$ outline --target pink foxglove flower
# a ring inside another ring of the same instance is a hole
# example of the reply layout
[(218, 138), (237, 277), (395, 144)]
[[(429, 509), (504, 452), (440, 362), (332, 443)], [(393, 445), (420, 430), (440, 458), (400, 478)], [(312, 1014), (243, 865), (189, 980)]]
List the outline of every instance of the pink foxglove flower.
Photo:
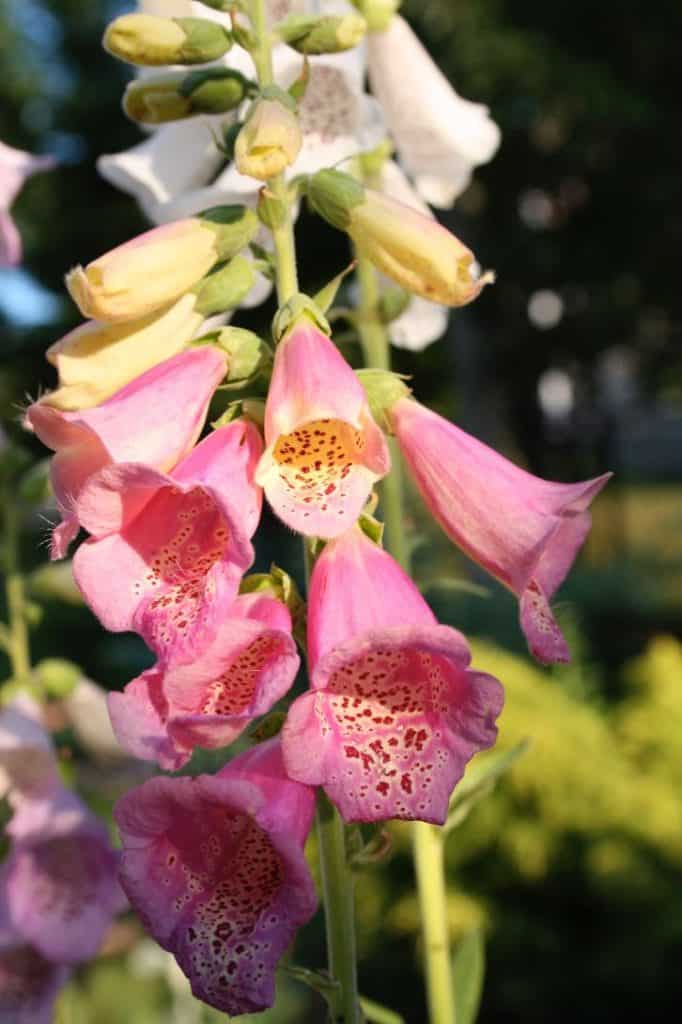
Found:
[(77, 507), (79, 521), (95, 537), (81, 545), (74, 558), (74, 576), (87, 602), (106, 628), (113, 631), (137, 630), (157, 655), (165, 657), (172, 649), (174, 659), (193, 658), (214, 633), (236, 593), (242, 575), (253, 559), (252, 538), (259, 520), (262, 496), (254, 481), (255, 468), (263, 447), (259, 432), (248, 420), (238, 420), (209, 434), (168, 476), (140, 464), (113, 465), (86, 484)]
[(5, 1024), (52, 1024), (54, 1017), (54, 1005), (57, 995), (68, 979), (69, 967), (55, 963), (44, 957), (10, 922), (5, 904), (5, 894), (0, 893), (0, 1020)]
[(111, 848), (105, 828), (70, 791), (61, 787), (41, 799), (28, 799), (20, 802), (6, 831), (12, 840), (10, 854), (3, 864), (0, 883), (5, 890), (9, 917), (15, 929), (43, 956), (56, 963), (68, 964), (91, 958), (97, 951), (113, 917), (123, 906), (122, 895), (116, 877), (117, 855)]
[(22, 694), (0, 711), (0, 798), (8, 795), (11, 801), (28, 797), (34, 797), (50, 792), (60, 783), (54, 751), (51, 741), (40, 721), (40, 708), (30, 697)]
[(312, 573), (308, 609), (308, 651), (311, 673), (311, 691), (294, 701), (282, 732), (283, 751), (288, 775), (310, 785), (321, 785), (347, 821), (378, 821), (392, 818), (415, 819), (442, 824), (446, 818), (450, 794), (473, 754), (494, 744), (497, 732), (495, 722), (503, 703), (503, 688), (493, 677), (471, 670), (469, 648), (462, 634), (438, 622), (416, 587), (390, 555), (371, 542), (357, 526), (325, 547)]
[(389, 471), (390, 459), (383, 434), (372, 419), (364, 392), (356, 376), (330, 339), (304, 316), (300, 318), (278, 345), (266, 407), (265, 426), (266, 450), (258, 467), (257, 478), (275, 512), (287, 525), (304, 534), (328, 538), (337, 536), (356, 521), (376, 481)]
[(12, 147), (0, 142), (0, 267), (18, 265), (21, 261), (22, 249), (20, 236), (10, 214), (10, 208), (26, 179), (33, 174), (54, 167), (55, 161), (50, 157), (38, 157)]
[(193, 446), (202, 428), (211, 396), (226, 372), (226, 358), (216, 350), (207, 347), (179, 354), (161, 363), (128, 384), (100, 406), (78, 412), (62, 412), (41, 403), (31, 404), (26, 415), (26, 426), (35, 432), (44, 444), (57, 452), (52, 462), (51, 478), (62, 522), (53, 532), (51, 554), (53, 558), (62, 558), (78, 531), (79, 525), (75, 508), (81, 491), (91, 476), (112, 463), (139, 462), (162, 471), (170, 470)]
[(124, 692), (109, 694), (109, 708), (114, 729), (122, 746), (138, 758), (157, 761), (162, 769), (176, 771), (186, 763), (195, 747), (218, 748), (230, 744), (254, 718), (267, 712), (291, 687), (299, 667), (299, 659), (291, 633), (291, 618), (285, 604), (266, 595), (252, 594), (238, 597), (227, 611), (212, 641), (188, 663), (179, 665), (159, 663), (128, 684)]
[(422, 198), (436, 207), (450, 207), (468, 185), (474, 168), (492, 159), (500, 143), (500, 132), (485, 106), (465, 100), (456, 93), (404, 19), (397, 14), (385, 31), (370, 34), (368, 38), (368, 66), (371, 86), (381, 105), (402, 164), (413, 179)]
[(569, 661), (568, 647), (548, 604), (570, 568), (590, 529), (589, 505), (611, 476), (610, 472), (594, 479), (573, 484), (549, 482), (527, 473), (490, 448), (410, 398), (401, 398), (390, 410), (391, 422), (405, 459), (427, 506), (446, 533), (466, 554), (514, 592), (520, 601), (520, 622), (532, 654), (543, 663)]
[(211, 1005), (232, 1015), (261, 1011), (274, 1001), (274, 968), (299, 927), (308, 921), (316, 909), (315, 889), (303, 853), (314, 810), (314, 792), (285, 776), (278, 741), (269, 741), (239, 756), (214, 776), (154, 778), (126, 794), (116, 805), (115, 814), (123, 845), (121, 881), (130, 901), (150, 933), (163, 948), (173, 953), (191, 983), (194, 995)]

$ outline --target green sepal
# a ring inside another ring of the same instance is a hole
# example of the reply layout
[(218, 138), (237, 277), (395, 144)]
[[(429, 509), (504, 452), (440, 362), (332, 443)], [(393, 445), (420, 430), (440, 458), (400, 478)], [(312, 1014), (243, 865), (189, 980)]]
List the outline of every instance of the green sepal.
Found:
[(209, 68), (192, 72), (184, 77), (178, 87), (179, 94), (191, 100), (193, 112), (220, 114), (234, 109), (247, 97), (255, 94), (257, 86), (238, 71), (224, 68)]
[(382, 293), (377, 304), (377, 314), (381, 322), (385, 324), (389, 324), (399, 318), (409, 306), (412, 296), (408, 291), (397, 286), (387, 289)]
[(300, 74), (288, 88), (288, 93), (297, 104), (301, 102), (305, 95), (307, 90), (310, 78), (310, 63), (307, 56), (305, 56), (303, 62)]
[(266, 593), (280, 601), (286, 606), (290, 613), (292, 621), (292, 630), (294, 637), (303, 651), (306, 651), (306, 605), (295, 582), (290, 575), (273, 563), (269, 573), (262, 573), (250, 574), (243, 579), (239, 589), (240, 594), (249, 593)]
[(339, 982), (333, 979), (325, 971), (314, 971), (310, 969), (293, 965), (280, 964), (279, 969), (288, 976), (312, 989), (324, 998), (329, 1005), (337, 996), (340, 986)]
[(449, 815), (443, 827), (446, 834), (463, 822), (477, 803), (492, 792), (499, 780), (530, 747), (530, 740), (525, 738), (508, 751), (493, 753), (471, 762), (463, 778), (458, 784), (449, 805)]
[(286, 712), (282, 711), (272, 711), (265, 716), (254, 726), (247, 731), (247, 736), (256, 743), (261, 743), (273, 738), (279, 734), (286, 720)]
[(229, 325), (196, 339), (191, 345), (211, 345), (227, 354), (228, 371), (224, 383), (220, 386), (220, 390), (234, 390), (248, 386), (260, 376), (269, 374), (272, 365), (273, 355), (271, 348), (256, 333), (246, 329)]
[(376, 828), (371, 836), (366, 842), (363, 838), (361, 843), (357, 849), (350, 852), (349, 861), (351, 868), (358, 871), (369, 866), (374, 866), (387, 860), (392, 852), (393, 846), (392, 835), (385, 826), (380, 825)]
[(384, 524), (378, 520), (369, 512), (365, 510), (361, 514), (358, 520), (358, 526), (367, 537), (380, 548), (383, 544)]
[(273, 337), (277, 345), (302, 317), (309, 319), (327, 336), (331, 336), (331, 328), (323, 312), (310, 297), (302, 293), (297, 293), (278, 310), (273, 319), (272, 328)]
[(280, 227), (285, 223), (288, 213), (288, 206), (286, 202), (274, 193), (265, 185), (260, 190), (256, 209), (260, 222), (271, 231)]
[(351, 0), (352, 4), (363, 16), (367, 22), (370, 32), (380, 32), (388, 28), (393, 17), (401, 6), (403, 0)]
[(275, 31), (282, 40), (301, 54), (313, 56), (343, 52), (352, 48), (361, 42), (367, 30), (367, 23), (365, 19), (354, 14), (313, 16), (292, 14), (275, 27)]
[(313, 300), (320, 310), (325, 314), (329, 311), (336, 299), (340, 287), (345, 278), (356, 268), (356, 261), (353, 261), (330, 281), (318, 292), (314, 295)]
[(235, 121), (224, 129), (222, 140), (214, 136), (217, 148), (231, 163), (234, 159), (234, 152), (237, 138), (243, 126), (243, 122), (239, 121)]
[(360, 995), (359, 1003), (367, 1024), (405, 1024), (405, 1019), (399, 1013)]
[(365, 201), (365, 187), (350, 175), (336, 170), (324, 169), (309, 177), (307, 188), (307, 198), (312, 209), (339, 230), (346, 230), (351, 222), (350, 211)]
[(218, 59), (228, 52), (233, 42), (232, 34), (227, 29), (215, 22), (204, 18), (172, 18), (186, 35), (176, 62), (182, 64), (206, 63)]
[(376, 422), (386, 430), (391, 431), (390, 411), (397, 401), (410, 395), (410, 390), (404, 382), (406, 377), (387, 370), (375, 369), (362, 369), (355, 371), (366, 394), (372, 415)]
[(240, 255), (236, 255), (229, 262), (219, 264), (192, 289), (196, 295), (195, 311), (203, 317), (208, 317), (237, 308), (252, 288), (255, 282), (256, 273), (252, 261)]
[(270, 84), (261, 90), (260, 94), (262, 99), (279, 102), (292, 113), (296, 113), (296, 101), (289, 92), (274, 84)]
[(455, 996), (457, 1024), (475, 1024), (480, 1008), (485, 971), (485, 947), (483, 934), (480, 929), (475, 929), (463, 936), (455, 949), (452, 962), (453, 985)]
[(355, 159), (362, 179), (368, 181), (379, 178), (385, 164), (391, 157), (394, 151), (394, 147), (392, 141), (387, 137), (374, 148), (357, 154)]
[(214, 231), (217, 240), (218, 260), (223, 261), (228, 261), (248, 245), (258, 232), (260, 225), (257, 215), (252, 209), (241, 205), (226, 205), (208, 209), (198, 215), (203, 225)]

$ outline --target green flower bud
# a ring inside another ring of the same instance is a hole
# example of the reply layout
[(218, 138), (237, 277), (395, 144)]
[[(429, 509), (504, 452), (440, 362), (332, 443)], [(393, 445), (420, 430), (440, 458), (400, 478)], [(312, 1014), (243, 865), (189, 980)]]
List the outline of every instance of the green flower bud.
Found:
[(182, 95), (190, 99), (193, 113), (217, 114), (227, 112), (235, 108), (248, 96), (254, 93), (255, 85), (236, 70), (224, 68), (211, 68), (191, 73), (185, 77), (179, 90)]
[(43, 660), (36, 665), (34, 673), (40, 685), (50, 697), (61, 698), (67, 697), (73, 690), (83, 674), (81, 669), (73, 663), (64, 659), (56, 658), (49, 658)]
[(367, 23), (363, 16), (352, 14), (338, 16), (310, 17), (302, 15), (292, 15), (277, 26), (277, 32), (281, 39), (298, 52), (307, 55), (320, 55), (340, 52), (353, 48), (361, 42), (367, 32)]
[(334, 170), (323, 170), (318, 172), (309, 179), (307, 193), (310, 204), (317, 213), (339, 230), (347, 230), (351, 222), (351, 210), (365, 202), (365, 187), (350, 175)]
[(260, 227), (256, 213), (248, 207), (236, 205), (231, 205), (212, 208), (198, 215), (201, 225), (215, 232), (218, 258), (221, 262), (229, 260), (247, 246), (255, 236)]
[(183, 75), (170, 74), (162, 76), (135, 80), (129, 83), (124, 93), (122, 104), (124, 112), (132, 120), (140, 123), (155, 125), (182, 119), (190, 116), (193, 112), (190, 100), (179, 93), (179, 88)]
[(302, 144), (302, 136), (297, 117), (284, 103), (274, 99), (262, 99), (254, 105), (236, 140), (235, 147), (235, 164), (241, 174), (264, 181), (282, 172), (296, 160)]
[(283, 570), (273, 563), (269, 573), (263, 573), (251, 574), (243, 578), (240, 588), (240, 594), (261, 593), (268, 594), (285, 604), (291, 615), (294, 638), (305, 651), (305, 629), (306, 605), (302, 598), (294, 580)]
[(251, 261), (238, 254), (230, 261), (215, 268), (196, 285), (193, 290), (197, 296), (195, 310), (202, 316), (207, 317), (236, 308), (252, 288), (255, 281), (255, 270)]
[(159, 66), (171, 64), (183, 64), (188, 65), (204, 63), (221, 58), (232, 46), (232, 37), (229, 31), (217, 23), (199, 18), (166, 18), (142, 14), (128, 14), (118, 18), (107, 27), (103, 40), (103, 47), (114, 56), (129, 63), (141, 66)]
[(219, 330), (213, 338), (212, 343), (217, 346), (227, 354), (228, 369), (227, 380), (228, 384), (245, 382), (253, 378), (272, 361), (272, 352), (269, 346), (255, 333), (243, 328), (229, 326)]
[(46, 563), (35, 570), (28, 576), (27, 585), (30, 594), (42, 600), (57, 600), (73, 606), (80, 606), (84, 605), (84, 599), (73, 578), (72, 566), (70, 561)]
[(369, 31), (374, 32), (384, 31), (389, 25), (391, 20), (401, 6), (403, 0), (350, 0), (366, 20)]

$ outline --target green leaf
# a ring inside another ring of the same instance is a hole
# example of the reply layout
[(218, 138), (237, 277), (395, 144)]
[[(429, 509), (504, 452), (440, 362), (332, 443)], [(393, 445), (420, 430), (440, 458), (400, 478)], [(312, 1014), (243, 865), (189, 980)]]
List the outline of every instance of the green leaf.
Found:
[(373, 1001), (361, 996), (360, 999), (360, 1005), (368, 1024), (405, 1024), (404, 1018), (398, 1013)]
[(340, 286), (347, 275), (353, 271), (356, 265), (356, 261), (354, 261), (338, 274), (314, 296), (313, 300), (323, 313), (327, 313), (332, 306), (336, 298)]
[(478, 1015), (482, 995), (485, 969), (485, 948), (483, 934), (478, 928), (463, 936), (454, 953), (452, 966), (456, 1008), (456, 1024), (474, 1024)]

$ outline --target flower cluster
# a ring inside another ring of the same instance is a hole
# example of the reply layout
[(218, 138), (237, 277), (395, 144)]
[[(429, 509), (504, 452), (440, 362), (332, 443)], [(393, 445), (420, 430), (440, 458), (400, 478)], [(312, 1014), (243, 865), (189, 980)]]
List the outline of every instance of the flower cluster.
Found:
[[(546, 663), (567, 659), (566, 646), (549, 604), (589, 529), (588, 505), (607, 479), (561, 485), (536, 479), (423, 406), (387, 371), (355, 372), (334, 344), (325, 314), (332, 299), (285, 292), (281, 235), (298, 197), (353, 241), (359, 257), (428, 307), (460, 307), (476, 299), (492, 274), (477, 275), (472, 251), (437, 223), (385, 149), (340, 171), (327, 164), (374, 149), (389, 128), (404, 167), (426, 199), (452, 202), (475, 166), (493, 156), (499, 136), (485, 109), (452, 94), (393, 5), (363, 1), (322, 15), (276, 0), (274, 85), (267, 65), (258, 80), (246, 57), (262, 66), (251, 23), (193, 3), (173, 4), (173, 18), (160, 18), (158, 2), (114, 21), (104, 37), (108, 51), (134, 64), (200, 66), (141, 78), (127, 90), (126, 111), (160, 128), (134, 152), (101, 161), (104, 174), (137, 192), (159, 226), (68, 275), (67, 286), (87, 321), (48, 350), (60, 386), (27, 409), (26, 424), (55, 453), (50, 475), (61, 521), (52, 534), (52, 556), (61, 558), (82, 529), (86, 533), (73, 558), (75, 579), (85, 599), (107, 630), (139, 633), (153, 653), (155, 664), (108, 699), (115, 734), (129, 754), (175, 772), (184, 767), (196, 748), (224, 749), (280, 700), (290, 704), (280, 735), (232, 759), (214, 776), (155, 778), (125, 795), (115, 811), (123, 845), (120, 881), (155, 940), (174, 954), (198, 997), (232, 1015), (261, 1009), (272, 1003), (274, 968), (295, 932), (315, 912), (315, 893), (303, 852), (319, 786), (347, 822), (381, 822), (393, 818), (443, 824), (452, 792), (473, 754), (494, 744), (504, 695), (499, 681), (471, 666), (468, 642), (456, 629), (440, 624), (408, 575), (382, 547), (373, 510), (374, 488), (392, 469), (387, 434), (394, 436), (429, 510), (454, 543), (519, 596), (522, 626), (533, 654)], [(278, 518), (304, 538), (312, 565), (305, 640), (310, 688), (289, 703), (300, 662), (293, 627), (302, 623), (300, 601), (283, 571), (249, 577), (264, 495)], [(238, 303), (262, 294), (254, 273), (278, 275), (280, 305), (270, 346), (224, 322)], [(420, 117), (413, 133), (402, 129), (403, 87), (431, 109), (428, 88), (447, 103), (452, 119)], [(255, 387), (205, 430), (209, 404), (222, 386)], [(230, 162), (211, 185), (222, 157), (197, 114), (231, 139)], [(383, 106), (363, 92), (365, 50), (356, 46), (368, 28), (372, 88)], [(278, 256), (273, 261), (258, 239), (271, 228)], [(417, 80), (394, 83), (405, 66), (418, 68)]]

